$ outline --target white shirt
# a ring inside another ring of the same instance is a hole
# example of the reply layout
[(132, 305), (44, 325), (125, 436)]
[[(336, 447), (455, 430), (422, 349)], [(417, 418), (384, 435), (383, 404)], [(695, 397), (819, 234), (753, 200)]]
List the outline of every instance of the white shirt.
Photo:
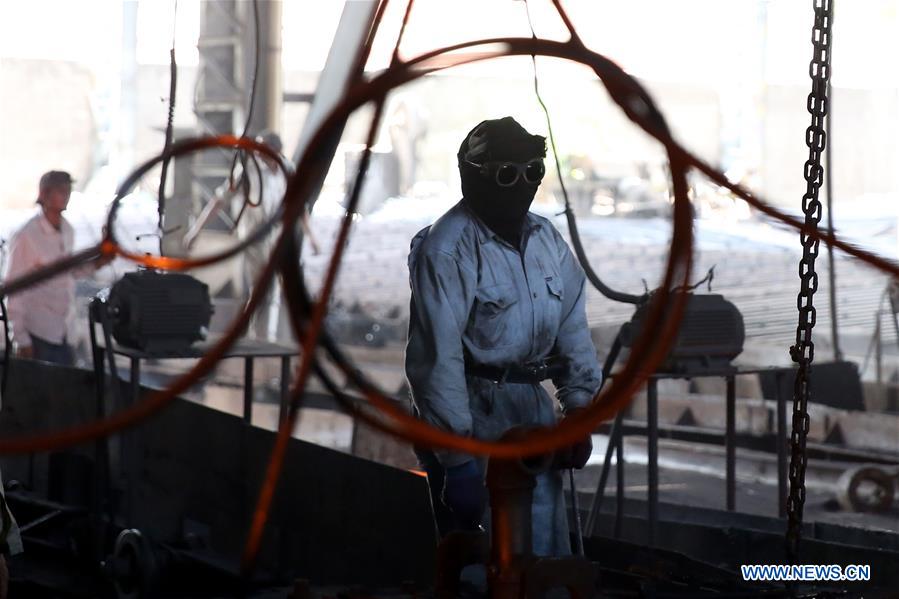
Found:
[[(75, 277), (81, 275), (81, 269), (70, 270), (43, 282), (10, 295), (8, 299), (8, 307), (10, 326), (14, 338), (20, 347), (32, 346), (31, 335), (36, 336), (51, 343), (60, 344), (65, 339), (68, 322), (72, 313), (75, 295)], [(29, 220), (13, 237), (6, 279), (11, 280), (37, 268), (51, 263), (72, 253), (74, 242), (74, 229), (63, 217), (59, 231), (52, 225), (41, 211)]]

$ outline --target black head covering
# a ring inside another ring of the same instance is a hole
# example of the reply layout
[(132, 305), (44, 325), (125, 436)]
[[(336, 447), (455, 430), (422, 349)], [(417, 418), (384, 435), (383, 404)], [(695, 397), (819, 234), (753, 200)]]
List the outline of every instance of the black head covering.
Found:
[(522, 231), (527, 213), (540, 183), (529, 183), (521, 176), (511, 187), (503, 187), (498, 185), (492, 172), (485, 176), (478, 167), (471, 164), (483, 164), (487, 162), (504, 161), (524, 163), (534, 158), (543, 158), (546, 154), (545, 138), (528, 132), (511, 117), (483, 121), (470, 131), (461, 145), (457, 155), (461, 179), (461, 185), (465, 203), (491, 230), (517, 248), (520, 244)]

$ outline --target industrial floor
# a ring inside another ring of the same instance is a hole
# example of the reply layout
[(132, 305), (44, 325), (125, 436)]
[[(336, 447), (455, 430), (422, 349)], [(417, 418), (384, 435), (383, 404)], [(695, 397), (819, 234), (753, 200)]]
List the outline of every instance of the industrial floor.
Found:
[[(719, 510), (725, 510), (723, 477), (698, 472), (659, 467), (659, 502)], [(846, 512), (840, 509), (836, 502), (834, 492), (811, 488), (807, 492), (804, 516), (806, 522), (817, 521), (893, 532), (899, 534), (899, 504), (889, 512), (879, 514)], [(777, 518), (777, 486), (752, 481), (738, 480), (736, 488), (736, 510), (741, 513)], [(625, 498), (645, 500), (647, 496), (647, 468), (644, 464), (627, 463), (625, 470)], [(587, 510), (600, 476), (601, 466), (592, 464), (576, 474), (575, 478), (582, 510)], [(606, 490), (604, 502), (610, 506), (614, 505), (616, 489), (613, 467)]]

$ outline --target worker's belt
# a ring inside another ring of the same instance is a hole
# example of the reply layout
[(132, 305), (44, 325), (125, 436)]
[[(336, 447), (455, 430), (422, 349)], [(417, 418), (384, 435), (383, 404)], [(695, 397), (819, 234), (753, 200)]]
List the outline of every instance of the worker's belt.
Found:
[(476, 364), (466, 361), (465, 370), (467, 375), (490, 380), (496, 383), (506, 382), (524, 384), (535, 384), (547, 379), (555, 377), (562, 373), (564, 365), (561, 361), (548, 359), (520, 366), (516, 365), (503, 368), (494, 366)]

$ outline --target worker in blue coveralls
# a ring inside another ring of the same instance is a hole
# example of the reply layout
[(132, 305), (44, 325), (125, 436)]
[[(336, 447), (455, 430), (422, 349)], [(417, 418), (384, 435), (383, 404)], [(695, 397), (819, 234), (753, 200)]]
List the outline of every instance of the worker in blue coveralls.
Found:
[[(539, 383), (551, 378), (565, 418), (591, 402), (601, 383), (601, 372), (585, 315), (585, 274), (558, 231), (549, 221), (528, 211), (545, 171), (546, 138), (530, 134), (511, 117), (480, 122), (465, 138), (457, 154), (464, 199), (413, 238), (409, 258), (411, 293), (409, 333), (405, 365), (415, 411), (424, 421), (455, 434), (496, 441), (512, 427), (556, 424), (555, 404)], [(486, 459), (445, 450), (417, 450), (418, 457), (427, 473), (437, 527), (441, 536), (453, 530), (476, 530), (487, 523)], [(535, 555), (558, 556), (571, 554), (561, 470), (555, 469), (538, 476), (532, 504), (533, 550)], [(556, 468), (583, 468), (593, 448), (589, 436), (556, 456)]]

